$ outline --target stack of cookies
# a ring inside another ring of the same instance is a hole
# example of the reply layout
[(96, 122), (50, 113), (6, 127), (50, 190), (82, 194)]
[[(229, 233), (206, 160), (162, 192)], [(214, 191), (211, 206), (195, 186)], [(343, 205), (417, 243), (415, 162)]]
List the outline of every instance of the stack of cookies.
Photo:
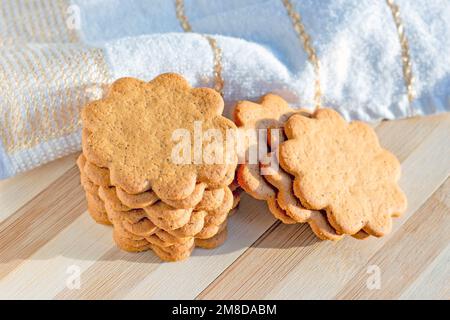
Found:
[[(269, 209), (276, 218), (287, 224), (308, 223), (314, 233), (321, 239), (338, 240), (347, 234), (359, 239), (364, 239), (371, 235), (379, 237), (389, 232), (392, 225), (392, 217), (400, 216), (406, 209), (406, 198), (398, 185), (400, 174), (400, 165), (396, 157), (380, 146), (375, 131), (368, 125), (357, 121), (348, 123), (335, 111), (328, 109), (320, 109), (312, 114), (300, 109), (291, 109), (283, 98), (270, 94), (263, 97), (259, 103), (244, 101), (237, 103), (234, 113), (234, 119), (240, 130), (269, 130), (267, 142), (269, 151), (266, 157), (258, 158), (257, 163), (244, 163), (239, 166), (237, 175), (240, 186), (254, 198), (266, 201)], [(273, 132), (281, 132), (279, 138), (274, 138)]]
[[(224, 242), (227, 234), (227, 219), (239, 201), (239, 190), (234, 178), (237, 165), (237, 155), (221, 154), (211, 147), (211, 139), (203, 139), (203, 132), (214, 132), (225, 137), (227, 130), (236, 130), (234, 123), (222, 116), (223, 101), (220, 95), (213, 90), (204, 88), (191, 88), (184, 78), (175, 74), (164, 74), (147, 83), (133, 78), (120, 79), (113, 83), (104, 99), (89, 103), (82, 110), (83, 131), (82, 136), (83, 151), (78, 160), (82, 184), (86, 192), (88, 210), (96, 222), (113, 225), (113, 238), (121, 249), (133, 252), (152, 250), (164, 261), (177, 261), (187, 258), (195, 247), (214, 248)], [(215, 161), (203, 161), (206, 151), (215, 156)], [(196, 130), (200, 127), (202, 131), (200, 135)]]
[[(360, 239), (383, 236), (390, 231), (393, 217), (400, 216), (406, 209), (406, 199), (398, 184), (401, 166), (395, 156), (380, 146), (375, 131), (368, 125), (357, 121), (348, 123), (334, 110), (323, 108), (311, 113), (302, 109), (293, 109), (279, 96), (272, 94), (265, 95), (258, 103), (241, 100), (234, 109), (234, 123), (222, 115), (224, 104), (221, 96), (215, 90), (204, 88), (192, 88), (181, 75), (164, 74), (147, 83), (133, 78), (122, 78), (112, 84), (107, 95), (103, 99), (89, 103), (82, 110), (82, 153), (77, 161), (91, 216), (99, 223), (113, 226), (113, 238), (121, 249), (132, 252), (151, 250), (164, 261), (177, 261), (189, 257), (195, 247), (215, 248), (226, 240), (228, 218), (238, 204), (240, 187), (256, 199), (265, 200), (274, 217), (287, 224), (307, 223), (319, 239), (338, 240), (347, 235)], [(244, 160), (240, 153), (244, 145)], [(238, 165), (238, 153), (242, 164)]]

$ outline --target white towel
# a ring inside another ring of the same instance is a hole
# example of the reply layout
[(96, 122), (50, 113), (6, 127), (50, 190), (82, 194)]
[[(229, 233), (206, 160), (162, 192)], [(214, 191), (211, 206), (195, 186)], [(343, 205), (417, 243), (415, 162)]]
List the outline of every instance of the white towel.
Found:
[[(131, 76), (149, 80), (163, 72), (177, 72), (183, 74), (193, 85), (215, 87), (218, 77), (214, 72), (218, 59), (208, 38), (214, 39), (221, 54), (220, 63), (226, 114), (230, 115), (234, 101), (245, 99), (256, 99), (268, 92), (278, 93), (294, 106), (313, 108), (316, 89), (314, 64), (305, 50), (303, 41), (294, 28), (292, 15), (299, 14), (305, 31), (310, 37), (310, 43), (320, 62), (320, 80), (323, 104), (338, 109), (346, 118), (371, 121), (450, 111), (450, 2), (446, 0), (394, 0), (400, 20), (395, 22), (389, 1), (357, 0), (189, 0), (181, 1), (165, 0), (2, 0), (0, 4), (0, 144), (0, 179), (14, 175), (80, 149), (80, 131), (79, 110), (85, 102), (101, 97), (103, 87), (118, 77)], [(400, 22), (408, 43), (416, 96), (411, 104), (408, 99), (403, 71), (402, 48), (396, 23)], [(192, 32), (184, 32), (182, 21), (190, 25)]]

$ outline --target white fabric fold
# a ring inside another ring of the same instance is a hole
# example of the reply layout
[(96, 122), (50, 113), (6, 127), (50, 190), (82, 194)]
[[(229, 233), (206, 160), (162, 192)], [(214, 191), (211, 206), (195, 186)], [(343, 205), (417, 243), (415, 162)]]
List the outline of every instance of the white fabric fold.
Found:
[[(281, 0), (184, 0), (184, 14), (194, 33), (185, 33), (177, 16), (175, 0), (35, 0), (3, 0), (0, 5), (0, 85), (1, 129), (0, 162), (0, 178), (11, 176), (80, 149), (80, 130), (79, 111), (84, 103), (99, 96), (103, 88), (117, 78), (131, 76), (149, 80), (162, 72), (177, 72), (182, 74), (195, 86), (213, 87), (215, 57), (210, 44), (203, 34), (213, 37), (221, 51), (221, 62), (226, 115), (230, 116), (235, 101), (245, 99), (255, 100), (265, 93), (273, 92), (282, 96), (294, 107), (314, 108), (314, 68)], [(402, 54), (396, 25), (386, 1), (360, 0), (292, 0), (293, 9), (302, 16), (302, 22), (321, 63), (322, 104), (339, 110), (347, 119), (372, 121), (407, 117), (412, 112), (418, 116), (450, 111), (450, 2), (442, 0), (396, 0), (409, 44), (416, 99), (409, 104), (403, 73)]]

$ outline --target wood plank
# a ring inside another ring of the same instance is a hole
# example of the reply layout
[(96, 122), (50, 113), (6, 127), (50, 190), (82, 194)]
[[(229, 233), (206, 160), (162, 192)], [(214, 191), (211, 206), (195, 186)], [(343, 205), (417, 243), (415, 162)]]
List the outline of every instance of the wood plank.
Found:
[[(202, 293), (199, 298), (227, 299), (238, 298), (256, 299), (261, 298), (332, 298), (358, 273), (360, 269), (394, 234), (389, 235), (381, 239), (371, 239), (364, 241), (358, 241), (349, 238), (335, 244), (328, 242), (315, 243), (306, 247), (307, 239), (300, 242), (297, 249), (285, 253), (286, 245), (281, 245), (275, 248), (270, 245), (282, 237), (297, 237), (301, 231), (282, 225), (256, 247), (252, 247)], [(406, 155), (403, 162), (403, 175), (401, 184), (409, 199), (409, 207), (408, 212), (394, 223), (394, 232), (399, 229), (443, 182), (448, 176), (450, 172), (450, 146), (442, 146), (442, 141), (447, 140), (450, 133), (449, 117), (437, 123), (431, 123), (432, 130), (426, 129), (429, 133), (420, 144), (413, 143), (389, 144), (393, 140), (409, 141), (409, 132), (403, 128), (406, 124), (397, 126), (385, 125), (376, 129), (382, 132), (386, 129), (390, 134), (380, 134), (382, 143), (397, 154), (398, 150), (393, 150), (393, 146), (400, 148), (400, 154)], [(290, 269), (289, 273), (280, 280), (279, 272), (284, 269)], [(275, 282), (268, 275), (277, 275)], [(285, 256), (290, 256), (290, 260), (284, 261)]]
[(0, 181), (0, 223), (15, 212), (47, 187), (62, 175), (75, 165), (75, 160), (79, 154), (76, 153), (54, 161), (12, 178)]
[[(214, 250), (197, 250), (189, 260), (181, 263), (162, 263), (151, 253), (132, 254), (119, 251), (112, 241), (110, 228), (95, 224), (86, 214), (79, 218), (19, 265), (14, 265), (14, 270), (8, 269), (9, 273), (0, 282), (0, 292), (8, 292), (6, 298), (20, 297), (33, 298), (128, 298), (132, 297), (141, 298), (194, 298), (252, 243), (261, 235), (257, 230), (268, 229), (275, 221), (267, 212), (258, 211), (259, 203), (252, 199), (243, 202), (242, 211), (231, 218), (230, 225), (230, 236), (226, 245)], [(69, 290), (65, 285), (67, 268), (72, 265), (80, 266), (81, 273), (81, 290)], [(77, 240), (77, 236), (84, 235), (91, 243), (84, 239)], [(110, 285), (116, 286), (115, 290), (110, 291)], [(242, 243), (248, 243), (247, 247)]]
[(86, 204), (84, 198), (84, 192), (81, 187), (79, 180), (79, 169), (73, 166), (68, 171), (20, 209), (0, 224), (0, 262), (1, 266), (0, 273), (0, 279), (6, 275), (52, 239), (62, 230), (72, 223), (78, 216), (86, 210)]
[[(98, 261), (82, 273), (83, 285), (79, 291), (63, 290), (56, 298), (88, 298), (99, 297), (135, 299), (193, 299), (255, 241), (261, 234), (261, 230), (267, 230), (275, 221), (257, 201), (245, 196), (239, 211), (230, 219), (229, 232), (229, 237), (225, 245), (213, 250), (196, 249), (189, 260), (177, 263), (162, 263), (153, 256), (150, 252), (138, 254), (143, 257), (131, 260), (131, 264), (127, 259), (111, 261)], [(101, 253), (103, 257), (121, 255), (115, 252), (111, 243), (111, 248)], [(109, 282), (112, 276), (114, 282)]]
[[(350, 280), (337, 296), (338, 299), (398, 299), (404, 290), (409, 286), (410, 282), (418, 277), (427, 268), (429, 264), (441, 254), (450, 243), (450, 235), (449, 231), (450, 223), (450, 179), (448, 179), (438, 190), (405, 224), (401, 229), (397, 231), (385, 245), (360, 269), (359, 273)], [(376, 266), (380, 271), (380, 287), (373, 290), (368, 289), (365, 283), (368, 277), (367, 272), (370, 266)], [(447, 273), (447, 282), (450, 278), (450, 273)], [(446, 275), (435, 274), (440, 278)]]
[[(25, 261), (19, 265), (5, 277), (0, 280), (0, 299), (52, 299), (61, 291), (67, 288), (67, 282), (72, 274), (70, 268), (74, 266), (78, 268), (81, 272), (93, 264), (97, 262), (103, 253), (111, 249), (113, 245), (110, 227), (99, 225), (94, 223), (89, 215), (86, 212), (79, 217), (68, 227), (58, 234)], [(108, 274), (104, 273), (98, 277), (108, 277)], [(83, 278), (81, 278), (81, 287), (83, 284)]]
[(417, 279), (413, 280), (412, 284), (407, 288), (399, 298), (402, 299), (435, 299), (450, 300), (450, 286), (449, 282), (450, 276), (450, 245), (448, 245), (444, 251), (439, 255)]
[[(385, 238), (360, 241), (348, 238), (336, 244), (317, 240), (307, 226), (287, 226), (275, 221), (269, 213), (264, 202), (256, 201), (244, 195), (239, 212), (231, 219), (228, 242), (216, 250), (197, 250), (188, 261), (172, 264), (162, 263), (151, 253), (131, 254), (117, 250), (111, 238), (111, 229), (94, 223), (85, 211), (84, 195), (79, 185), (74, 155), (66, 169), (59, 168), (44, 170), (39, 174), (31, 172), (32, 180), (26, 174), (15, 182), (0, 182), (0, 197), (4, 214), (0, 213), (0, 298), (62, 299), (69, 298), (135, 298), (139, 299), (160, 298), (182, 299), (201, 298), (334, 298), (338, 296), (364, 297), (369, 295), (362, 290), (367, 276), (365, 272), (369, 263), (389, 261), (400, 255), (410, 277), (398, 286), (387, 286), (387, 296), (413, 298), (420, 296), (421, 288), (429, 288), (427, 297), (449, 297), (448, 285), (442, 284), (448, 277), (448, 243), (437, 241), (439, 237), (448, 242), (445, 232), (450, 227), (442, 215), (447, 210), (442, 201), (442, 189), (434, 193), (449, 175), (450, 145), (444, 143), (450, 137), (450, 115), (435, 117), (384, 122), (377, 128), (382, 144), (395, 152), (403, 163), (403, 175), (401, 183), (409, 197), (409, 210), (404, 217), (394, 222), (394, 232)], [(67, 270), (74, 266), (80, 269), (81, 289), (69, 289), (66, 284), (70, 275)], [(426, 252), (419, 252), (417, 264), (408, 256), (402, 256), (402, 244), (409, 250), (423, 247)], [(20, 189), (16, 184), (31, 192), (28, 196), (21, 195), (11, 204), (2, 205)], [(382, 281), (394, 279), (395, 271), (382, 266)], [(419, 228), (418, 223), (424, 221), (427, 215), (432, 215), (427, 229)], [(439, 229), (429, 241), (425, 237), (433, 227)], [(28, 186), (26, 182), (37, 181), (37, 186)], [(403, 233), (411, 233), (413, 237), (406, 237)], [(2, 216), (9, 217), (1, 223)], [(422, 240), (426, 245), (417, 245)]]

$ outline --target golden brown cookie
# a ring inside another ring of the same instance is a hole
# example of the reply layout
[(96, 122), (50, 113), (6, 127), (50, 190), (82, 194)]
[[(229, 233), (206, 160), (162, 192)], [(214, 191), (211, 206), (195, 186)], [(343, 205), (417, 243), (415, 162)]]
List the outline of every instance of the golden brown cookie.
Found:
[(236, 104), (233, 115), (234, 120), (238, 127), (253, 129), (281, 128), (290, 116), (304, 110), (295, 109), (291, 108), (285, 100), (277, 95), (273, 94), (267, 94), (262, 97), (258, 103), (247, 101), (241, 101)]
[(234, 203), (234, 199), (233, 194), (229, 188), (224, 188), (225, 192), (224, 198), (222, 204), (217, 208), (208, 212), (207, 216), (209, 222), (214, 224), (216, 225), (220, 225), (225, 222), (227, 218), (229, 213), (232, 209), (233, 203)]
[(105, 204), (105, 208), (111, 221), (127, 221), (131, 224), (135, 224), (145, 218), (148, 218), (147, 213), (142, 209), (134, 209), (127, 211), (119, 211), (112, 208), (109, 204)]
[(172, 245), (179, 244), (183, 244), (191, 241), (193, 237), (178, 237), (174, 236), (167, 232), (163, 230), (158, 230), (155, 234), (163, 241)]
[(187, 209), (195, 207), (202, 200), (207, 184), (205, 183), (198, 183), (195, 187), (194, 191), (187, 197), (183, 199), (179, 200), (170, 200), (168, 199), (164, 200), (167, 204), (175, 208)]
[(196, 234), (195, 238), (198, 239), (206, 239), (210, 238), (214, 236), (224, 229), (226, 226), (228, 221), (226, 219), (224, 223), (220, 224), (222, 225), (217, 225), (211, 222), (211, 218), (212, 217), (208, 216), (205, 219), (205, 223), (203, 228), (200, 232)]
[(117, 196), (122, 203), (127, 206), (131, 208), (136, 209), (143, 208), (151, 205), (157, 202), (159, 199), (155, 193), (151, 190), (147, 191), (137, 194), (130, 194), (126, 192), (120, 187), (116, 187), (116, 192)]
[(182, 227), (188, 223), (194, 208), (186, 209), (180, 209), (174, 208), (161, 201), (160, 201), (152, 205), (144, 208), (145, 211), (149, 219), (157, 226), (161, 229), (166, 230), (174, 230)]
[(131, 208), (125, 205), (121, 202), (117, 196), (116, 192), (115, 187), (111, 187), (99, 186), (98, 191), (98, 196), (102, 199), (105, 204), (105, 205), (109, 205), (112, 209), (119, 211), (129, 211), (133, 208)]
[(287, 224), (293, 224), (297, 222), (287, 215), (279, 206), (276, 200), (276, 191), (263, 177), (260, 172), (260, 168), (259, 164), (244, 164), (239, 166), (237, 176), (239, 184), (246, 192), (256, 199), (261, 200), (267, 201), (268, 207), (272, 214), (278, 219)]
[(227, 229), (225, 226), (225, 228), (214, 236), (210, 238), (206, 239), (195, 239), (195, 245), (201, 248), (208, 249), (213, 249), (218, 247), (223, 244), (226, 240), (227, 236)]
[[(264, 176), (265, 180), (270, 183), (273, 187), (277, 189), (277, 195), (276, 197), (278, 205), (294, 220), (301, 223), (306, 222), (310, 219), (312, 212), (311, 210), (305, 208), (295, 196), (293, 190), (293, 180), (289, 174), (277, 166), (276, 169), (272, 168), (269, 164), (261, 164), (261, 168), (264, 168), (265, 175)], [(276, 162), (274, 152), (268, 156)]]
[(78, 158), (76, 162), (80, 172), (80, 180), (81, 184), (85, 191), (90, 193), (93, 194), (98, 194), (98, 185), (94, 184), (84, 173), (84, 168), (86, 161), (86, 160), (83, 154), (81, 153)]
[(122, 222), (124, 228), (131, 233), (132, 233), (138, 236), (147, 237), (155, 233), (158, 229), (148, 218), (144, 218), (135, 223), (131, 223), (127, 220), (125, 218)]
[(167, 232), (174, 236), (179, 237), (192, 237), (199, 233), (203, 228), (205, 223), (205, 219), (208, 213), (208, 212), (201, 210), (203, 211), (194, 211), (191, 215), (189, 222), (180, 228), (173, 230), (167, 230)]
[[(292, 213), (295, 212), (293, 208), (294, 204), (298, 206), (295, 210), (302, 212), (305, 208), (295, 199), (291, 201), (291, 213), (289, 213), (280, 206), (279, 201), (277, 201), (277, 190), (266, 181), (266, 176), (260, 176), (259, 165), (240, 165), (238, 173), (238, 179), (244, 190), (250, 190), (251, 195), (258, 199), (266, 201), (270, 212), (274, 215), (275, 218), (286, 224), (295, 224), (301, 222), (308, 222), (313, 232), (321, 239), (334, 240), (338, 240), (342, 238), (331, 226), (324, 215), (320, 212), (308, 210), (308, 215), (305, 220), (304, 215), (301, 215), (299, 221), (296, 220), (296, 215)], [(290, 177), (286, 176), (285, 179)]]
[(129, 252), (139, 252), (146, 251), (150, 249), (151, 249), (151, 245), (148, 241), (144, 240), (131, 240), (123, 237), (122, 238), (120, 234), (115, 231), (113, 231), (113, 239), (117, 246), (122, 250)]
[(216, 209), (216, 208), (222, 204), (225, 195), (225, 191), (224, 188), (218, 188), (220, 189), (205, 190), (202, 200), (197, 204), (196, 209), (197, 210), (203, 210), (208, 211)]
[(280, 145), (280, 153), (279, 158), (281, 167), (294, 176), (294, 192), (304, 206), (310, 209), (326, 211), (328, 220), (335, 230), (342, 234), (355, 234), (362, 229), (368, 234), (376, 236), (382, 236), (390, 231), (393, 217), (401, 215), (406, 210), (406, 198), (397, 183), (400, 176), (400, 164), (395, 156), (380, 146), (375, 132), (370, 126), (358, 121), (347, 123), (337, 112), (330, 109), (319, 109), (310, 118), (299, 115), (294, 115), (290, 117), (285, 126), (285, 133), (288, 139)]
[(188, 258), (191, 254), (195, 246), (192, 240), (192, 243), (189, 243), (180, 245), (176, 245), (165, 248), (160, 247), (156, 245), (151, 245), (153, 252), (162, 260), (168, 262), (176, 262), (184, 260)]
[(102, 209), (96, 206), (93, 206), (88, 203), (87, 210), (90, 215), (97, 223), (106, 225), (110, 225), (112, 224), (111, 221), (110, 221), (106, 211), (104, 208)]
[(102, 186), (111, 186), (109, 171), (107, 168), (101, 168), (88, 161), (85, 161), (84, 169), (83, 171), (84, 173), (87, 177), (91, 181), (97, 185)]
[[(210, 164), (178, 163), (174, 162), (172, 153), (180, 143), (172, 139), (177, 130), (183, 130), (193, 136), (195, 124), (201, 123), (203, 132), (209, 129), (217, 129), (225, 138), (226, 130), (235, 128), (234, 123), (222, 116), (223, 101), (220, 95), (212, 89), (202, 88), (191, 88), (184, 78), (176, 74), (164, 74), (147, 83), (133, 78), (122, 78), (113, 83), (108, 94), (104, 99), (89, 103), (82, 109), (82, 118), (84, 126), (82, 137), (83, 150), (87, 159), (99, 167), (109, 168), (111, 183), (131, 194), (136, 194), (152, 189), (161, 200), (182, 200), (192, 194), (197, 184), (201, 182), (220, 187), (229, 172), (229, 167), (236, 168), (237, 156), (233, 157), (231, 163)], [(194, 141), (190, 138), (189, 146), (193, 151)], [(202, 146), (204, 149), (208, 145), (204, 140)]]

